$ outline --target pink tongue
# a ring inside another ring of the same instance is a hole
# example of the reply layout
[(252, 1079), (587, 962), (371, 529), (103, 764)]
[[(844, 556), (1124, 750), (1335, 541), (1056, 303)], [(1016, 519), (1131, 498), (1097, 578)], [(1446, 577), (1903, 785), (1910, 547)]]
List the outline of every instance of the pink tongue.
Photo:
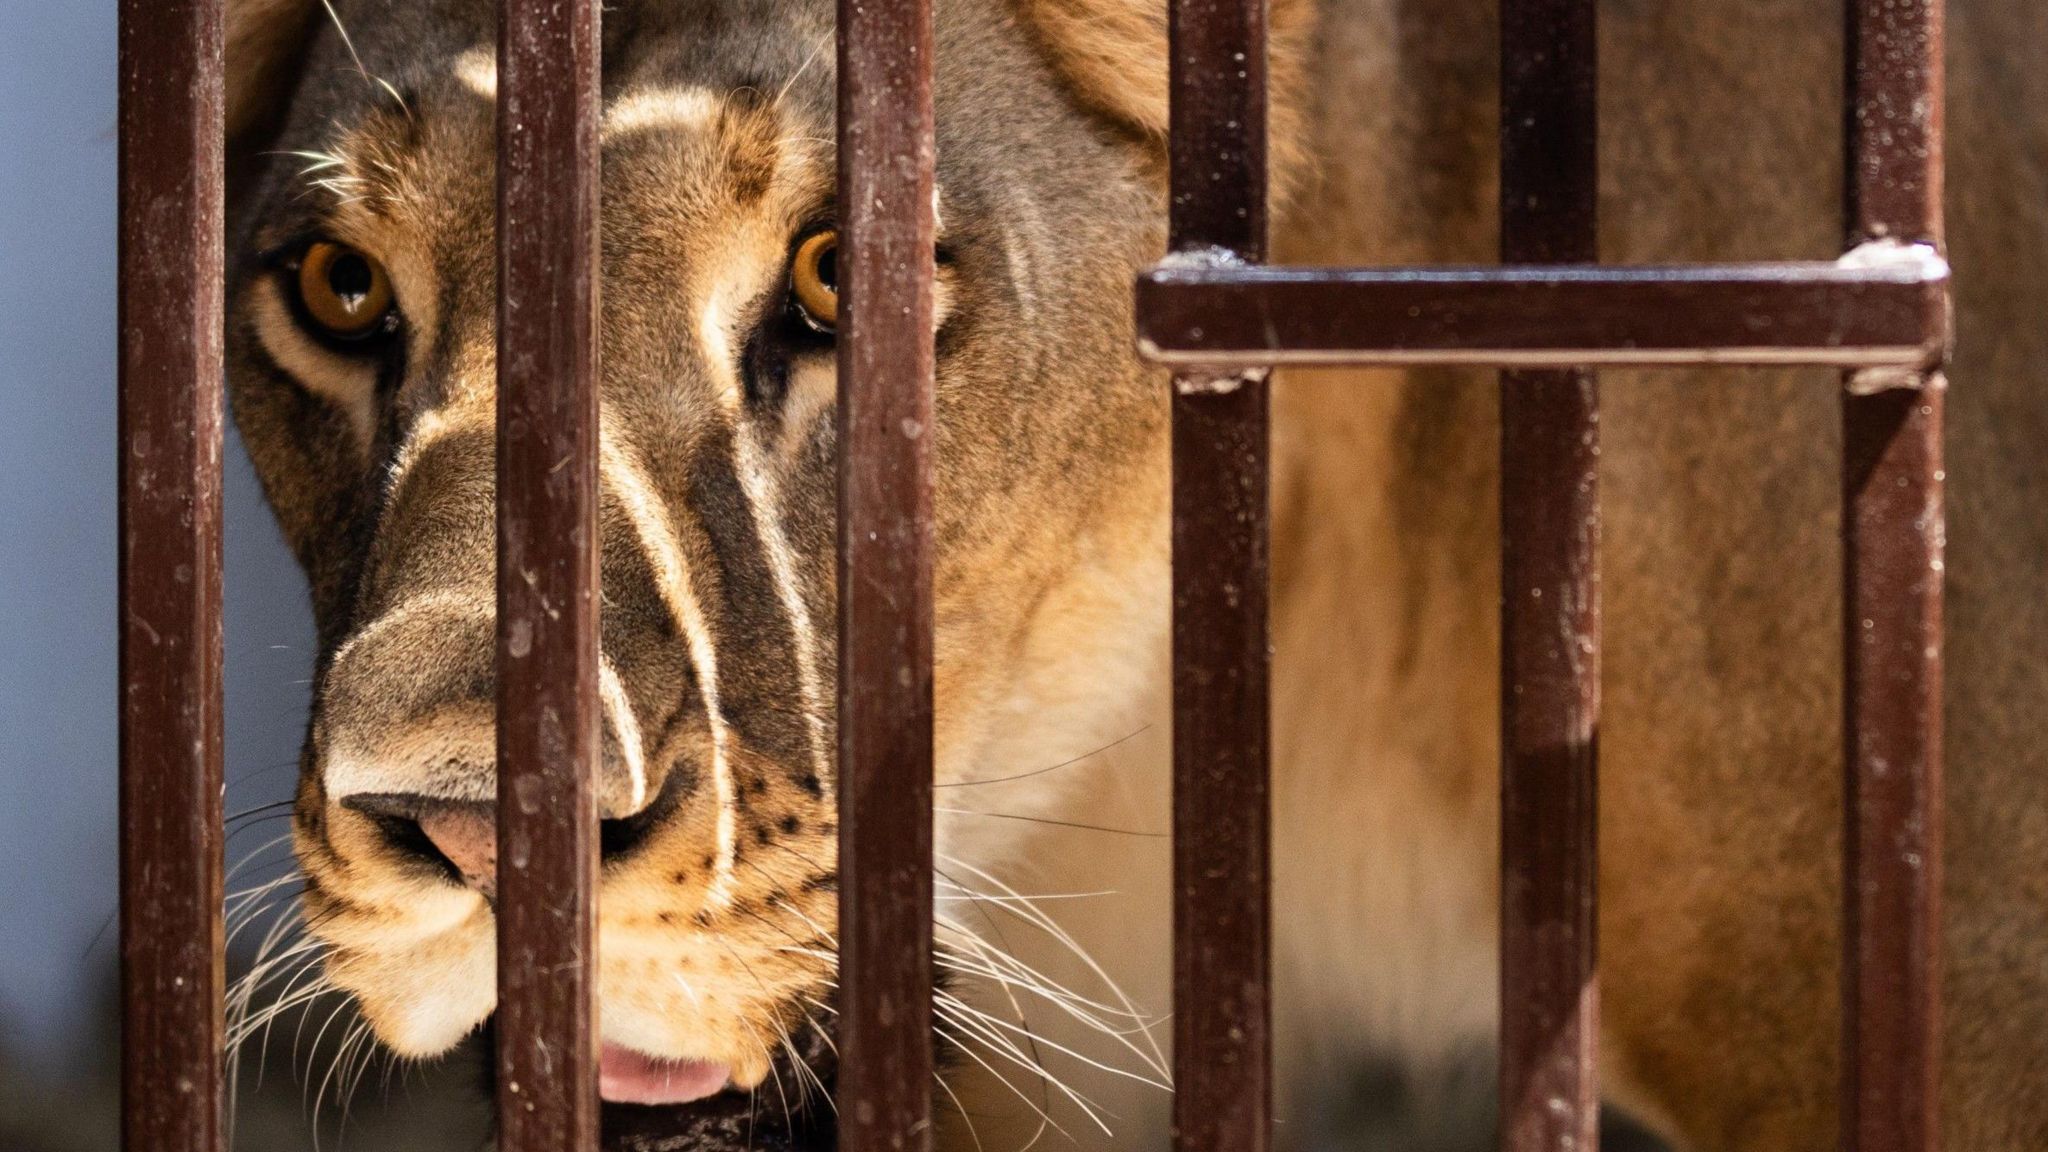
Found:
[(730, 1072), (725, 1066), (699, 1061), (659, 1059), (607, 1042), (601, 1049), (599, 1077), (600, 1094), (606, 1101), (645, 1105), (683, 1104), (715, 1094), (725, 1086)]

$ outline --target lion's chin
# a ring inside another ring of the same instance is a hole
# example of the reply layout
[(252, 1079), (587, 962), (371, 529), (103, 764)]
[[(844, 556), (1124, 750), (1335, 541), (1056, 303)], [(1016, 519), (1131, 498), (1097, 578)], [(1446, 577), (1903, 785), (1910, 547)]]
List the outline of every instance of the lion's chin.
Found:
[(599, 1090), (603, 1099), (614, 1103), (644, 1105), (673, 1105), (689, 1103), (715, 1094), (727, 1086), (731, 1073), (727, 1066), (704, 1061), (661, 1059), (612, 1043), (602, 1045), (599, 1066)]

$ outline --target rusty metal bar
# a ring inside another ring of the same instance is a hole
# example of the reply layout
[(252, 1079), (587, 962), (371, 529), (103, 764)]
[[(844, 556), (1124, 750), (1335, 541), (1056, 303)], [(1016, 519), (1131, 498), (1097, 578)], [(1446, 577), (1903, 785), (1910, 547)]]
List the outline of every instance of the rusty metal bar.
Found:
[[(1942, 848), (1942, 608), (1945, 537), (1942, 430), (1945, 383), (1938, 362), (1884, 390), (1852, 374), (1843, 400), (1846, 810), (1844, 907), (1842, 1147), (1848, 1152), (1936, 1152), (1940, 1146), (1939, 1104)], [(1860, 245), (1942, 245), (1943, 7), (1941, 0), (1851, 0), (1847, 35), (1849, 171), (1845, 209), (1851, 242)]]
[[(1568, 368), (1503, 373), (1501, 383), (1502, 662), (1500, 1147), (1505, 1152), (1587, 1152), (1598, 1147), (1598, 984), (1596, 963), (1597, 751), (1600, 706), (1601, 614), (1599, 589), (1598, 386), (1590, 370)], [(1596, 25), (1594, 0), (1503, 0), (1501, 7), (1501, 236), (1504, 262), (1530, 264), (1597, 261)], [(1684, 311), (1664, 315), (1646, 284), (1628, 286), (1625, 310), (1674, 324)], [(1503, 315), (1492, 335), (1512, 334), (1512, 317)]]
[(223, 291), (223, 44), (221, 0), (123, 0), (120, 6), (119, 251), (120, 946), (122, 998), (122, 1141), (128, 1152), (220, 1152), (223, 1142), (223, 949), (221, 505)]
[[(1271, 1126), (1269, 787), (1269, 402), (1265, 367), (1249, 367), (1237, 374), (1175, 376), (1172, 397), (1174, 1036), (1175, 1056), (1174, 1147), (1181, 1152), (1266, 1152)], [(1264, 260), (1267, 241), (1267, 8), (1265, 0), (1174, 0), (1170, 5), (1170, 260), (1242, 263)]]
[(498, 842), (497, 1146), (505, 1152), (580, 1152), (597, 1148), (598, 1110), (595, 1039), (597, 818), (594, 784), (600, 746), (597, 510), (598, 506), (599, 0), (505, 0), (500, 9), (498, 141)]
[(840, 1147), (845, 1152), (914, 1152), (931, 1147), (932, 1044), (933, 527), (932, 523), (934, 191), (933, 30), (930, 0), (840, 0), (838, 7), (838, 227), (842, 249), (838, 338), (839, 595), (838, 704), (840, 903), (839, 1073), (836, 1089)]
[(1383, 269), (1260, 268), (1181, 262), (1144, 273), (1137, 286), (1141, 351), (1159, 363), (1226, 367), (1278, 363), (1455, 363), (1498, 366), (1741, 364), (1921, 367), (1938, 357), (1948, 338), (1947, 267), (1927, 252), (1877, 253), (1861, 263), (1799, 263), (1663, 267), (1547, 266)]

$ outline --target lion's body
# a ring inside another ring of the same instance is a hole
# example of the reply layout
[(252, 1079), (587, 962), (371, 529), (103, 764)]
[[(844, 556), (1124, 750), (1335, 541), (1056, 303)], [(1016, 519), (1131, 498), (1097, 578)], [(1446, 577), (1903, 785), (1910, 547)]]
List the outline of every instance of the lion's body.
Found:
[[(1830, 372), (1610, 373), (1603, 381), (1602, 441), (1606, 630), (1602, 740), (1602, 995), (1609, 1091), (1706, 1148), (1823, 1147), (1836, 1135), (1841, 817), (1839, 399)], [(2048, 17), (2020, 5), (1963, 2), (1952, 16), (1951, 250), (1960, 285), (1959, 350), (1950, 397), (1949, 846), (1947, 1117), (1952, 1148), (2026, 1148), (2048, 1137), (2048, 636), (2048, 475), (2039, 446), (2048, 442), (2048, 89), (2017, 61), (2048, 56)], [(1489, 381), (1405, 381), (1381, 413), (1345, 416), (1375, 384), (1322, 378), (1278, 385), (1281, 459), (1311, 478), (1303, 504), (1280, 498), (1276, 533), (1281, 843), (1344, 845), (1342, 823), (1308, 823), (1420, 790), (1437, 798), (1422, 819), (1386, 820), (1399, 843), (1353, 838), (1352, 875), (1440, 875), (1447, 864), (1469, 880), (1452, 942), (1486, 941), (1494, 892), (1496, 649), (1495, 405)], [(1813, 0), (1727, 6), (1603, 5), (1602, 257), (1614, 263), (1829, 257), (1841, 249), (1840, 5)], [(1327, 166), (1281, 234), (1279, 258), (1315, 262), (1485, 261), (1494, 246), (1491, 16), (1459, 6), (1334, 0), (1350, 14), (1324, 25), (1321, 136), (1311, 151)], [(1292, 986), (1305, 1020), (1323, 1020), (1376, 987), (1376, 951), (1335, 949), (1346, 869), (1308, 847), (1279, 880), (1332, 896), (1295, 926), (1321, 925), (1320, 947)], [(1472, 1009), (1490, 1012), (1491, 970), (1432, 956), (1389, 992), (1455, 972)], [(1386, 913), (1432, 925), (1429, 886)]]
[[(1839, 383), (1833, 372), (1609, 372), (1602, 382), (1605, 658), (1601, 785), (1603, 1069), (1608, 1096), (1697, 1149), (1827, 1147), (1836, 1136), (1841, 808)], [(1275, 670), (1277, 1019), (1282, 1035), (1281, 1090), (1296, 1131), (1328, 1135), (1313, 1113), (1362, 1090), (1359, 1070), (1390, 1061), (1412, 1070), (1394, 1130), (1486, 1131), (1448, 1116), (1493, 1091), (1483, 1072), (1496, 1012), (1498, 650), (1497, 404), (1493, 380), (1475, 373), (1282, 372), (1275, 383)], [(2018, 6), (1960, 3), (1951, 21), (1951, 250), (1959, 281), (1959, 350), (1950, 398), (1948, 1037), (1944, 1095), (1950, 1147), (2020, 1149), (2048, 1143), (2048, 502), (2048, 86), (2014, 61), (2048, 59), (2048, 19)], [(1614, 263), (1833, 257), (1843, 246), (1840, 6), (1816, 0), (1729, 6), (1603, 6), (1602, 257)], [(1309, 81), (1311, 173), (1275, 228), (1277, 262), (1370, 264), (1487, 262), (1495, 256), (1495, 34), (1485, 5), (1327, 0)], [(1081, 853), (1068, 887), (1095, 889), (1117, 871)], [(1125, 823), (1161, 827), (1163, 794), (1134, 799)], [(1164, 741), (1120, 771), (1163, 775)]]
[[(1602, 984), (1608, 1077), (1619, 1099), (1672, 1122), (1699, 1148), (1822, 1147), (1835, 1139), (1841, 767), (1839, 396), (1830, 373), (1610, 373), (1602, 413), (1606, 636), (1602, 737)], [(2018, 61), (2048, 59), (2048, 18), (2035, 6), (1965, 2), (1952, 15), (1951, 253), (1960, 279), (1959, 350), (1950, 398), (1949, 841), (1947, 1116), (1952, 1148), (2024, 1148), (2048, 1134), (2048, 542), (2048, 388), (2048, 87)], [(1488, 383), (1408, 382), (1393, 420), (1341, 421), (1364, 384), (1280, 385), (1281, 444), (1299, 446), (1324, 502), (1277, 529), (1281, 750), (1290, 726), (1331, 728), (1333, 682), (1393, 686), (1348, 732), (1330, 732), (1306, 762), (1282, 764), (1283, 782), (1316, 797), (1279, 810), (1327, 814), (1343, 781), (1412, 772), (1444, 799), (1434, 814), (1482, 887), (1467, 906), (1491, 912), (1495, 678), (1494, 408)], [(1731, 5), (1603, 5), (1602, 258), (1618, 262), (1832, 257), (1841, 247), (1840, 5), (1814, 0)], [(1315, 153), (1341, 175), (1330, 192), (1310, 195), (1283, 234), (1281, 258), (1375, 262), (1486, 260), (1491, 246), (1491, 18), (1449, 6), (1336, 0), (1355, 15), (1325, 27), (1323, 98), (1366, 87), (1357, 107), (1393, 109), (1377, 142), (1373, 115), (1325, 116)], [(1352, 565), (1332, 564), (1344, 518), (1378, 507)], [(1372, 952), (1364, 948), (1340, 989), (1371, 986)], [(1312, 845), (1343, 842), (1328, 827), (1282, 829)], [(1322, 863), (1301, 863), (1299, 881), (1328, 886)], [(1370, 439), (1346, 446), (1325, 431), (1348, 426)], [(1364, 857), (1362, 873), (1411, 847)]]
[[(1159, 247), (1158, 80), (1144, 71), (1158, 22), (1117, 0), (1047, 0), (1023, 7), (1044, 37), (1019, 30), (998, 0), (941, 3), (941, 222), (967, 238), (944, 295), (958, 321), (941, 340), (941, 777), (941, 875), (980, 888), (961, 867), (1000, 872), (1025, 892), (1119, 891), (1045, 906), (1152, 1013), (1165, 1010), (1165, 852), (1158, 838), (1029, 824), (972, 810), (1153, 832), (1165, 824), (1165, 384), (1130, 351), (1128, 275)], [(1601, 737), (1603, 1070), (1610, 1100), (1698, 1152), (1826, 1146), (1835, 1136), (1841, 794), (1837, 384), (1827, 372), (1610, 373), (1603, 378), (1605, 704)], [(1281, 375), (1275, 387), (1276, 984), (1285, 1144), (1328, 1145), (1366, 1066), (1401, 1070), (1407, 1137), (1483, 1139), (1495, 987), (1497, 561), (1495, 387), (1483, 374), (1319, 371)], [(1947, 1125), (1953, 1149), (2017, 1152), (2048, 1146), (2048, 371), (2048, 38), (2048, 10), (2024, 0), (1958, 0), (1952, 19), (1951, 253), (1959, 284), (1959, 355), (1951, 376)], [(1759, 0), (1739, 5), (1603, 4), (1602, 257), (1619, 262), (1832, 257), (1840, 248), (1840, 14), (1833, 0)], [(1485, 262), (1494, 255), (1494, 34), (1490, 7), (1447, 0), (1325, 0), (1310, 36), (1298, 5), (1281, 9), (1282, 50), (1300, 50), (1280, 153), (1302, 158), (1274, 232), (1276, 260), (1307, 263)], [(829, 675), (829, 527), (817, 446), (738, 434), (740, 484), (779, 527), (788, 628), (759, 641), (715, 506), (695, 488), (652, 486), (686, 529), (681, 564), (720, 568), (707, 644), (721, 648), (730, 732), (774, 783), (768, 812), (801, 820), (805, 864), (831, 851), (815, 786), (744, 709), (803, 713)], [(237, 410), (282, 516), (314, 575), (330, 654), (302, 804), (301, 855), (328, 886), (351, 883), (333, 858), (379, 854), (322, 789), (351, 787), (332, 750), (381, 726), (349, 717), (406, 693), (364, 673), (361, 637), (401, 614), (364, 554), (399, 514), (376, 504), (353, 534), (319, 524), (351, 490), (342, 419), (309, 433), (259, 369), (240, 369)], [(697, 396), (699, 330), (662, 321), (663, 284), (630, 253), (607, 264), (610, 364), (661, 364)], [(624, 148), (607, 149), (607, 192), (618, 246), (648, 228), (734, 230), (715, 197), (665, 208)], [(631, 378), (606, 387), (639, 418), (625, 444), (652, 471), (730, 417), (697, 401), (680, 416)], [(785, 32), (755, 65), (777, 82), (820, 33), (819, 6), (764, 4), (703, 35), (730, 48)], [(1157, 1146), (1165, 1095), (1054, 1054), (1061, 1077), (1118, 1113), (1117, 1144)], [(437, 350), (434, 363), (470, 385), (424, 402), (452, 427), (486, 400), (488, 359)], [(666, 664), (607, 627), (627, 685), (704, 677), (697, 649)], [(1098, 1061), (1143, 1071), (1133, 1054), (1041, 1005), (1032, 1027)], [(756, 931), (712, 916), (714, 940), (675, 941), (607, 921), (637, 965)], [(407, 63), (369, 3), (341, 6), (373, 69)], [(1091, 976), (1069, 951), (1019, 929), (1001, 944), (1078, 987)], [(286, 121), (284, 148), (327, 148), (332, 83)], [(968, 1113), (1034, 1112), (960, 1060)], [(687, 52), (648, 51), (636, 66), (656, 79), (725, 82)], [(402, 521), (463, 539), (470, 591), (483, 524), (429, 511)], [(748, 668), (803, 627), (814, 677)], [(368, 890), (466, 917), (474, 908), (444, 884)], [(657, 615), (666, 599), (622, 561), (621, 610)], [(432, 444), (394, 417), (395, 477)], [(454, 222), (472, 260), (488, 240), (471, 215), (409, 216)], [(488, 282), (458, 301), (476, 349)], [(815, 420), (823, 393), (798, 373), (792, 411)], [(818, 130), (817, 77), (790, 95)], [(1086, 1119), (1048, 1093), (1056, 1116), (1087, 1143)], [(633, 1043), (682, 1045), (674, 1028), (644, 1026)], [(624, 904), (654, 910), (667, 895), (633, 887)], [(687, 23), (641, 20), (653, 45)], [(681, 1011), (635, 992), (631, 1012)], [(646, 508), (627, 517), (654, 556)], [(276, 345), (275, 316), (244, 338)], [(816, 155), (797, 183), (830, 182)], [(367, 224), (349, 242), (392, 245)], [(719, 905), (687, 884), (684, 907)], [(346, 60), (327, 36), (312, 59)], [(681, 244), (678, 266), (715, 258)]]

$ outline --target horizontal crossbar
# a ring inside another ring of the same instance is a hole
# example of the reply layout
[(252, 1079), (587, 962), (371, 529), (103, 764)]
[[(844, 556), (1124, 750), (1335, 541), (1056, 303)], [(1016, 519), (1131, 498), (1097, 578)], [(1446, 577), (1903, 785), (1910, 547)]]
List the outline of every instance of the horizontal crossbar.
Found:
[(1140, 352), (1158, 364), (1226, 370), (1281, 364), (1458, 364), (1506, 367), (1732, 365), (1805, 365), (1912, 370), (1933, 367), (1942, 360), (1949, 337), (1948, 265), (1930, 249), (1897, 247), (1841, 261), (1649, 267), (1575, 265), (1498, 267), (1332, 268), (1250, 266), (1180, 254), (1141, 275), (1136, 288)]

